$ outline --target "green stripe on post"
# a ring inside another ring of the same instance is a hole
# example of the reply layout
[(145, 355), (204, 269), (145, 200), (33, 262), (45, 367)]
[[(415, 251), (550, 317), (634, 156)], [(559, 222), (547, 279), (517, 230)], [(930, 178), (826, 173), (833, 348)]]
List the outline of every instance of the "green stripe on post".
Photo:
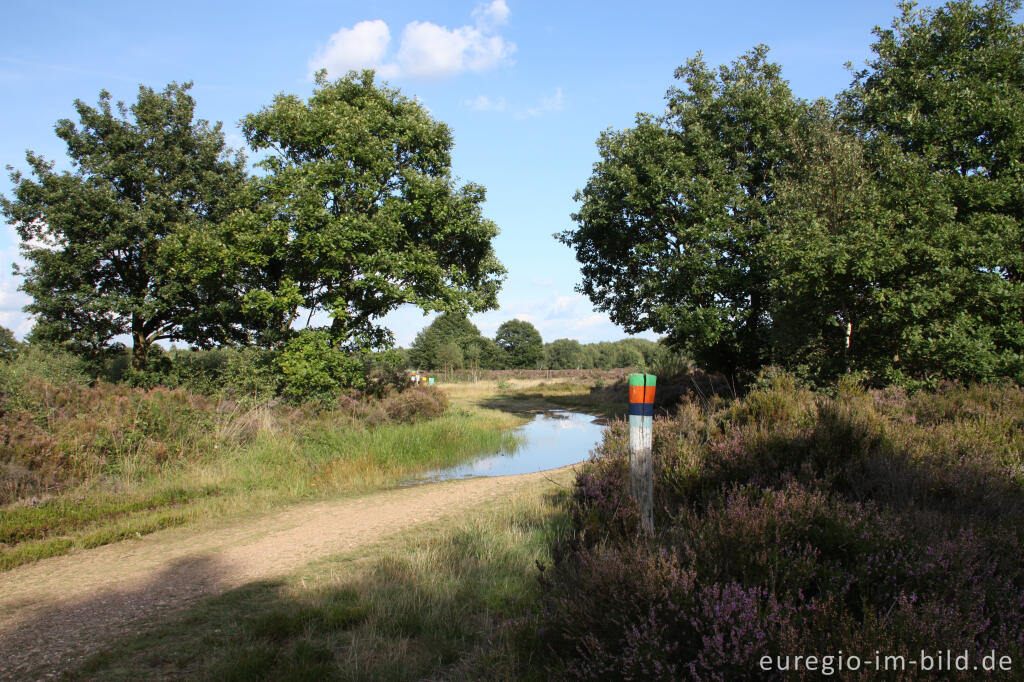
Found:
[[(656, 379), (654, 375), (640, 374), (629, 374), (630, 409), (629, 424), (630, 483), (630, 493), (637, 504), (643, 531), (649, 534), (653, 534), (653, 480), (652, 447), (653, 418), (639, 414), (632, 414), (637, 408), (654, 409), (647, 399), (647, 393), (653, 394)], [(643, 397), (639, 400), (635, 400), (638, 395)]]

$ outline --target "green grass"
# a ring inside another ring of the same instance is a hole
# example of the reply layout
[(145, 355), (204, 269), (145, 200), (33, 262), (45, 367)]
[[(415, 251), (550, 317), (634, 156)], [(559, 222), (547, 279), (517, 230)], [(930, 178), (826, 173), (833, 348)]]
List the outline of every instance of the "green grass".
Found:
[(291, 426), (268, 420), (256, 420), (245, 439), (221, 434), (211, 437), (195, 457), (173, 459), (159, 466), (124, 468), (89, 480), (58, 495), (3, 507), (0, 516), (0, 569), (8, 569), (24, 563), (212, 517), (264, 509), (287, 502), (385, 488), (432, 469), (453, 465), (477, 455), (514, 447), (515, 441), (509, 430), (521, 422), (515, 417), (498, 411), (456, 407), (438, 418), (407, 424), (386, 423), (370, 428), (332, 418), (330, 413)]
[[(204, 601), (142, 635), (115, 642), (90, 659), (70, 677), (78, 679), (117, 680), (161, 678), (224, 680), (273, 680), (546, 679), (535, 655), (544, 646), (530, 608), (538, 596), (537, 562), (550, 563), (549, 549), (569, 525), (557, 502), (560, 488), (547, 481), (535, 484), (516, 497), (463, 516), (460, 520), (435, 523), (409, 532), (366, 550), (321, 561), (283, 580), (253, 584)], [(572, 475), (561, 471), (557, 483), (568, 486)]]

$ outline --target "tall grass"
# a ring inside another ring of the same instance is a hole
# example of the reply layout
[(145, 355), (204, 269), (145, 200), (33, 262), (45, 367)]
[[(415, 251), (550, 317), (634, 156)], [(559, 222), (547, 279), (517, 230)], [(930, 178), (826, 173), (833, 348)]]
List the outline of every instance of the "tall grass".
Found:
[(496, 411), (462, 408), (447, 411), (447, 398), (436, 389), (415, 388), (381, 399), (342, 398), (333, 411), (268, 404), (255, 407), (162, 388), (146, 390), (102, 383), (90, 387), (78, 381), (53, 382), (30, 372), (7, 378), (5, 399), (0, 411), (0, 438), (5, 446), (0, 461), (0, 570), (77, 547), (89, 547), (205, 517), (261, 508), (285, 501), (340, 494), (394, 485), (425, 471), (515, 446), (509, 430), (520, 423), (517, 418)]

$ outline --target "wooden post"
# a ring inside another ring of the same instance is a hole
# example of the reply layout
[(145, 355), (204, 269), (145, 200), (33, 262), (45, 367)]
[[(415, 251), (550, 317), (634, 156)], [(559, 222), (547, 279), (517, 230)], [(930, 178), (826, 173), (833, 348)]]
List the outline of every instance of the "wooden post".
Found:
[(653, 474), (652, 451), (653, 409), (656, 381), (655, 375), (639, 374), (630, 374), (629, 379), (629, 437), (630, 459), (630, 479), (631, 493), (637, 504), (644, 530), (649, 534), (653, 534)]

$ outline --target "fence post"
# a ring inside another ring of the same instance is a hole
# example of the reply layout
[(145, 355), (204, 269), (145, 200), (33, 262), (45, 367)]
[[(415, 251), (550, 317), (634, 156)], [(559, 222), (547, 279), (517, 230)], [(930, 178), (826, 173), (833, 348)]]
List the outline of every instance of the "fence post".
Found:
[(652, 451), (653, 409), (656, 381), (655, 375), (641, 374), (630, 374), (629, 379), (629, 437), (630, 459), (630, 481), (631, 493), (637, 504), (644, 530), (649, 534), (653, 534), (653, 474)]

